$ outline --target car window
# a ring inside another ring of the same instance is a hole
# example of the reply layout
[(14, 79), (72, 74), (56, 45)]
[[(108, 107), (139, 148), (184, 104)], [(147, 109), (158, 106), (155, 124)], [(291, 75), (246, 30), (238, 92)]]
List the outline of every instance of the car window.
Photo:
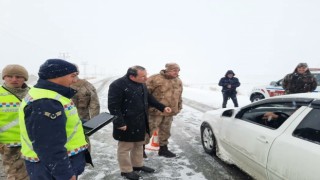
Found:
[(293, 133), (293, 136), (306, 140), (319, 144), (320, 144), (320, 116), (319, 118), (320, 109), (314, 109), (310, 111), (310, 112), (301, 122), (297, 127)]
[(317, 80), (318, 87), (320, 84), (320, 74), (318, 73), (313, 73), (314, 76)]
[(256, 106), (252, 106), (241, 110), (236, 116), (236, 118), (247, 121), (251, 123), (257, 124), (257, 125), (272, 129), (276, 129), (280, 127), (286, 119), (292, 115), (297, 108), (301, 107), (294, 103), (267, 103), (265, 104), (261, 104)]

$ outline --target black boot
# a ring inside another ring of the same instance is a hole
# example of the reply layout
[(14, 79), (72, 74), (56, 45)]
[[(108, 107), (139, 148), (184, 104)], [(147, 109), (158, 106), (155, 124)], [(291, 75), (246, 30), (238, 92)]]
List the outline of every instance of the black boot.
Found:
[(143, 145), (143, 158), (147, 158), (147, 156), (145, 152), (145, 145)]
[(160, 146), (160, 148), (158, 154), (159, 156), (163, 156), (167, 158), (177, 157), (176, 156), (176, 154), (175, 154), (168, 150), (168, 149), (167, 145), (163, 145), (165, 146)]

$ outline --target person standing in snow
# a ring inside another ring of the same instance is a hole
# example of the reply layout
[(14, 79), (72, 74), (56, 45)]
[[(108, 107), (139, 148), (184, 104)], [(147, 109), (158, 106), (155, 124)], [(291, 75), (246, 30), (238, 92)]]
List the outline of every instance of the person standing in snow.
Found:
[(282, 87), (284, 88), (286, 94), (302, 93), (311, 92), (315, 90), (317, 86), (317, 81), (315, 77), (313, 76), (308, 68), (308, 67), (307, 63), (299, 63), (295, 69), (293, 73), (287, 74), (284, 78), (282, 83)]
[[(149, 109), (149, 122), (150, 132), (152, 135), (154, 131), (158, 129), (158, 133), (160, 149), (157, 155), (162, 156), (169, 158), (176, 157), (176, 155), (168, 149), (168, 140), (171, 134), (170, 132), (173, 119), (173, 116), (177, 115), (181, 111), (182, 107), (182, 95), (183, 87), (181, 79), (179, 77), (180, 68), (178, 64), (174, 63), (168, 63), (165, 65), (165, 69), (161, 70), (159, 74), (152, 75), (146, 82), (148, 90), (157, 100), (167, 106), (171, 106), (172, 112), (169, 114), (163, 113), (156, 109), (151, 107)], [(147, 135), (145, 144), (149, 144), (150, 139)], [(147, 157), (144, 151), (144, 157)]]
[(223, 78), (221, 78), (219, 82), (219, 86), (222, 86), (222, 91), (223, 99), (222, 108), (226, 108), (227, 103), (228, 99), (232, 98), (230, 99), (233, 101), (234, 105), (234, 107), (238, 107), (237, 94), (236, 88), (240, 86), (240, 82), (239, 82), (238, 78), (234, 77), (235, 75), (235, 74), (232, 70), (228, 70)]
[(5, 67), (2, 71), (2, 78), (4, 81), (3, 85), (0, 88), (0, 98), (1, 102), (0, 111), (0, 152), (2, 159), (3, 166), (6, 174), (6, 179), (27, 180), (29, 179), (24, 160), (21, 156), (21, 150), (20, 127), (18, 122), (19, 112), (19, 108), (22, 100), (30, 89), (25, 83), (28, 79), (28, 73), (26, 69), (20, 65), (14, 64), (10, 64)]
[[(74, 102), (76, 107), (78, 111), (78, 114), (80, 118), (83, 123), (98, 115), (100, 112), (100, 104), (99, 100), (98, 95), (95, 88), (90, 82), (85, 79), (78, 79), (78, 81), (70, 86), (70, 87), (78, 92), (72, 97), (72, 101)], [(89, 145), (89, 151), (91, 151), (91, 147), (90, 140), (88, 136), (86, 136), (86, 139)]]
[(90, 154), (88, 151), (88, 143), (86, 142), (83, 127), (75, 106), (71, 98), (77, 92), (69, 86), (77, 81), (78, 77), (78, 71), (75, 65), (64, 60), (58, 59), (49, 59), (41, 65), (38, 73), (39, 77), (37, 84), (31, 89), (21, 103), (19, 114), (19, 122), (21, 131), (22, 147), (21, 151), (24, 158), (29, 176), (31, 180), (76, 180), (78, 175), (80, 175), (84, 170), (87, 162), (92, 164)]
[(72, 99), (75, 104), (77, 108), (80, 119), (84, 121), (87, 121), (96, 116), (100, 113), (100, 104), (97, 92), (95, 88), (90, 82), (85, 79), (77, 79), (79, 80), (75, 83), (71, 85), (71, 88), (76, 90), (78, 92), (72, 98)]
[(148, 173), (152, 173), (156, 170), (143, 165), (143, 146), (146, 134), (146, 132), (150, 135), (148, 120), (148, 107), (150, 106), (154, 107), (163, 112), (170, 113), (172, 108), (166, 107), (160, 103), (150, 94), (149, 94), (145, 83), (147, 79), (147, 73), (145, 68), (141, 66), (134, 66), (129, 68), (128, 69), (126, 75), (112, 82), (109, 87), (108, 98), (108, 107), (110, 114), (117, 116), (117, 117), (113, 122), (113, 138), (118, 141), (117, 157), (122, 176), (126, 177), (127, 179), (138, 180), (141, 176), (133, 171), (143, 171)]

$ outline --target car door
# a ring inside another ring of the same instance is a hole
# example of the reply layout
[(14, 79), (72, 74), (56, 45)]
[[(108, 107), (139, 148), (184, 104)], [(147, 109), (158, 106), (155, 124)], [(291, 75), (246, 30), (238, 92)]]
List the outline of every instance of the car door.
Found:
[(268, 162), (267, 166), (269, 179), (273, 179), (275, 180), (279, 179), (302, 180), (302, 179), (309, 180), (316, 180), (320, 178), (320, 170), (319, 172), (320, 162), (320, 109), (316, 108), (309, 107), (305, 107), (303, 111), (293, 122), (286, 130), (285, 132), (276, 139), (271, 148), (270, 153), (268, 158)]
[[(257, 179), (266, 179), (267, 175), (266, 168), (269, 150), (273, 142), (285, 129), (285, 128), (290, 122), (286, 122), (291, 118), (290, 117), (279, 127), (276, 129), (258, 123), (255, 118), (249, 118), (249, 116), (256, 116), (268, 112), (278, 110), (289, 105), (286, 104), (270, 103), (268, 104), (263, 104), (256, 107), (250, 107), (240, 111), (235, 118), (224, 118), (222, 127), (219, 135), (221, 138), (221, 144), (228, 153), (232, 161), (239, 167), (244, 170), (252, 176)], [(292, 111), (294, 111), (292, 107)]]

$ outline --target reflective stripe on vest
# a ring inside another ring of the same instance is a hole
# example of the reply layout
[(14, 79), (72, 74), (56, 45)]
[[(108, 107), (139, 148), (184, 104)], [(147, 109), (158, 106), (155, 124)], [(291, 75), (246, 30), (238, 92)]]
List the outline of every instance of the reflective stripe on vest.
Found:
[[(82, 124), (78, 115), (77, 110), (73, 102), (69, 99), (61, 95), (56, 92), (49, 90), (37, 88), (31, 88), (27, 96), (23, 99), (20, 110), (19, 122), (21, 127), (22, 147), (21, 152), (24, 158), (29, 161), (34, 162), (40, 161), (37, 155), (34, 151), (26, 129), (23, 109), (28, 105), (32, 103), (33, 101), (45, 98), (54, 99), (60, 102), (64, 108), (64, 112), (67, 118), (66, 125), (67, 141), (65, 145), (69, 156), (75, 155), (82, 151), (86, 150), (88, 147), (84, 134)], [(46, 114), (45, 112), (42, 114)]]
[(19, 111), (19, 107), (21, 103), (19, 99), (16, 96), (9, 92), (1, 86), (0, 89), (0, 118), (1, 116), (0, 123), (0, 143), (9, 146), (19, 146), (21, 145), (20, 140), (20, 129), (18, 121)]

